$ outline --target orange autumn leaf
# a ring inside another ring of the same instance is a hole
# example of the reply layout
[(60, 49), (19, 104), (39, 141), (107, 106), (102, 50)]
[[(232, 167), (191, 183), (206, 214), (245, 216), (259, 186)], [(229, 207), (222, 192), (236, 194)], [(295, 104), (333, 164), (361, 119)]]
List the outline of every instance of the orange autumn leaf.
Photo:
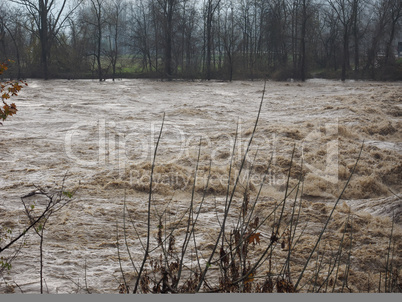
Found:
[(6, 64), (0, 64), (0, 75), (9, 68), (7, 66)]
[(249, 275), (246, 279), (245, 278), (244, 284), (246, 284), (254, 281), (254, 277), (252, 273), (250, 274)]
[(8, 115), (13, 116), (11, 115), (16, 114), (17, 111), (16, 106), (14, 103), (8, 106)]
[(250, 235), (249, 239), (249, 243), (251, 243), (256, 244), (256, 243), (260, 244), (260, 233), (253, 233), (255, 234)]
[[(10, 106), (6, 101), (12, 97), (17, 96), (23, 87), (22, 84), (29, 85), (25, 81), (19, 80), (21, 81), (10, 81), (0, 82), (0, 93), (4, 106), (0, 108), (0, 120), (4, 121), (9, 116), (16, 114), (18, 110), (15, 104), (13, 102)], [(0, 63), (0, 76), (8, 69), (7, 63)], [(13, 63), (13, 60), (9, 60), (10, 63)], [(1, 121), (0, 125), (2, 125)]]

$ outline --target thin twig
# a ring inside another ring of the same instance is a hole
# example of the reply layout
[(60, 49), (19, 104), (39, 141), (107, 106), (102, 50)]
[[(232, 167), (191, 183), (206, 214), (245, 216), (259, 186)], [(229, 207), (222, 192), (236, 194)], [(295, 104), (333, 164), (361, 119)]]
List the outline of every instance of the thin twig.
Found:
[(266, 80), (265, 82), (263, 91), (259, 108), (253, 131), (249, 140), (245, 154), (242, 160), (240, 168), (235, 182), (232, 191), (230, 198), (227, 205), (227, 209), (225, 209), (224, 219), (222, 224), (223, 226), (218, 234), (218, 237), (202, 274), (201, 273), (200, 281), (196, 289), (198, 293), (203, 283), (213, 257), (215, 253), (217, 248), (225, 226), (229, 211), (238, 182), (239, 182), (240, 176), (244, 166), (248, 152), (254, 136), (258, 123), (259, 118), (261, 113), (265, 92), (266, 86)]
[(150, 238), (151, 210), (152, 191), (153, 181), (153, 176), (156, 158), (158, 148), (161, 137), (165, 119), (165, 112), (163, 115), (161, 128), (159, 134), (156, 144), (154, 152), (153, 162), (152, 163), (150, 179), (149, 192), (148, 208), (147, 217), (147, 239), (144, 257), (141, 265), (135, 285), (133, 293), (137, 293), (137, 290), (140, 279), (147, 259), (149, 254)]

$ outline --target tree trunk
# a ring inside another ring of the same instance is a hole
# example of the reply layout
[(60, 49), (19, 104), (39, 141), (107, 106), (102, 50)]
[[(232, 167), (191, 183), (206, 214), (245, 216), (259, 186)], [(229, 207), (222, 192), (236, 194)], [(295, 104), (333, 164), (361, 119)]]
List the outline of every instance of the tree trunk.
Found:
[(301, 71), (300, 69), (301, 75), (301, 80), (304, 82), (306, 79), (306, 40), (305, 42), (306, 36), (306, 29), (307, 17), (307, 13), (306, 0), (303, 0), (303, 14), (302, 19), (301, 38)]
[(392, 20), (391, 21), (391, 30), (388, 42), (386, 46), (385, 60), (385, 64), (388, 64), (389, 59), (390, 55), (393, 55), (392, 50), (392, 46), (395, 36), (395, 32), (397, 25), (398, 22), (402, 15), (402, 2), (397, 2), (396, 7), (394, 6), (391, 13)]
[(173, 23), (173, 17), (175, 2), (177, 0), (168, 0), (167, 5), (165, 12), (166, 23), (165, 24), (165, 75), (169, 81), (172, 80), (172, 45)]
[(216, 1), (216, 3), (213, 3), (213, 0), (208, 0), (206, 16), (206, 49), (207, 47), (206, 54), (206, 79), (209, 80), (212, 78), (212, 65), (211, 67), (212, 59), (213, 44), (212, 27), (213, 17), (216, 9), (217, 9), (220, 3), (220, 0)]
[(358, 77), (358, 73), (360, 68), (359, 49), (359, 40), (358, 31), (359, 33), (358, 26), (358, 0), (354, 0), (353, 7), (353, 26), (354, 46), (354, 70), (356, 80)]
[(344, 82), (346, 79), (346, 73), (348, 58), (349, 44), (349, 40), (348, 25), (346, 24), (344, 25), (343, 44), (343, 48), (342, 63), (342, 67), (341, 80)]
[[(120, 12), (116, 11), (117, 12), (115, 28), (114, 46), (113, 57), (112, 66), (113, 70), (112, 73), (112, 77), (113, 81), (115, 81), (116, 73), (116, 67), (118, 56), (118, 46), (119, 30), (118, 25), (119, 27), (119, 13)], [(117, 7), (116, 10), (118, 9)]]
[[(102, 81), (103, 77), (102, 74), (101, 57), (101, 49), (102, 31), (100, 21), (100, 19), (98, 19), (98, 32), (97, 49), (97, 56), (96, 54), (97, 59), (98, 71), (98, 75), (99, 81)], [(99, 14), (100, 16), (100, 13)]]
[(44, 79), (47, 80), (48, 78), (48, 17), (47, 19), (48, 11), (43, 0), (39, 0), (39, 5), (40, 23), (39, 32), (41, 47), (41, 63), (43, 75)]
[(211, 61), (212, 57), (211, 53), (212, 43), (212, 16), (211, 16), (209, 11), (208, 10), (207, 23), (207, 46), (206, 65), (206, 78), (207, 80), (211, 80)]

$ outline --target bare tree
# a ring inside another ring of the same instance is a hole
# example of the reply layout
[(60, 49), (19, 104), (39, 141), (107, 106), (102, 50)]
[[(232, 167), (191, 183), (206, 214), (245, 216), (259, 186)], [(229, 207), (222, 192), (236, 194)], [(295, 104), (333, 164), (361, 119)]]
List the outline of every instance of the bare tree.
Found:
[[(19, 79), (22, 77), (22, 68), (21, 68), (24, 49), (26, 46), (24, 41), (27, 36), (24, 29), (25, 20), (20, 8), (15, 8), (7, 9), (2, 5), (0, 8), (0, 42), (1, 46), (0, 53), (3, 58), (12, 59), (16, 61), (17, 67), (16, 77)], [(13, 78), (12, 66), (9, 75)]]
[(306, 0), (302, 0), (302, 16), (301, 37), (301, 62), (300, 66), (301, 80), (304, 82), (306, 79), (306, 35), (307, 17), (308, 19), (307, 12), (307, 5)]
[(353, 0), (352, 5), (352, 27), (354, 46), (354, 65), (355, 77), (357, 77), (357, 74), (360, 68), (360, 55), (359, 51), (360, 47), (360, 28), (359, 24), (361, 12), (361, 5), (362, 1), (360, 0)]
[[(244, 0), (239, 2), (238, 7), (234, 9), (234, 20), (236, 20), (237, 26), (241, 31), (240, 39), (237, 43), (239, 48), (238, 51), (242, 52), (241, 56), (243, 72), (249, 74), (253, 79), (255, 70), (258, 67), (257, 60), (258, 55), (261, 59), (262, 51), (262, 46), (263, 32), (270, 27), (268, 25), (263, 29), (263, 25), (267, 23), (267, 16), (265, 15), (267, 11), (266, 7), (276, 5), (271, 2), (267, 2), (254, 0)], [(231, 6), (232, 1), (228, 1)], [(281, 29), (279, 35), (282, 35)]]
[(349, 41), (351, 26), (353, 18), (353, 8), (351, 4), (351, 0), (328, 0), (328, 2), (341, 25), (342, 25), (342, 35), (343, 39), (342, 41), (343, 45), (342, 62), (342, 69), (341, 80), (345, 82), (346, 76), (346, 70), (349, 64)]
[(8, 0), (25, 7), (33, 19), (37, 30), (41, 46), (41, 63), (44, 80), (49, 78), (48, 70), (52, 44), (67, 19), (74, 11), (83, 0), (74, 0), (74, 3), (71, 7), (67, 9), (68, 0), (40, 0), (36, 1), (32, 0)]
[(122, 33), (122, 29), (124, 25), (122, 17), (126, 8), (126, 3), (122, 0), (112, 0), (108, 6), (107, 21), (109, 33), (108, 38), (109, 46), (109, 50), (107, 53), (110, 59), (110, 62), (112, 66), (112, 80), (115, 81), (116, 72), (116, 68), (117, 62), (120, 52), (120, 47), (121, 41), (120, 41)]
[(213, 44), (213, 23), (214, 15), (217, 9), (220, 4), (221, 0), (206, 0), (204, 4), (204, 8), (205, 12), (204, 11), (205, 33), (205, 37), (204, 44), (206, 44), (206, 80), (210, 80), (212, 76), (211, 72), (212, 56), (213, 48), (212, 50)]
[[(209, 80), (215, 77), (230, 78), (237, 76), (245, 78), (268, 75), (276, 79), (298, 78), (302, 80), (307, 79), (309, 71), (314, 72), (321, 70), (330, 76), (341, 67), (341, 79), (345, 81), (349, 70), (353, 69), (355, 78), (365, 75), (377, 76), (380, 67), (393, 66), (392, 55), (401, 20), (401, 2), (397, 0), (316, 0), (205, 0), (201, 2), (196, 0), (87, 0), (78, 14), (71, 14), (77, 5), (85, 0), (7, 0), (21, 5), (28, 13), (22, 16), (18, 26), (9, 18), (10, 8), (3, 7), (0, 30), (0, 54), (20, 60), (21, 72), (35, 70), (33, 66), (41, 64), (41, 76), (48, 78), (50, 65), (55, 71), (70, 72), (73, 64), (77, 77), (92, 70), (93, 76), (103, 80), (109, 69), (115, 79), (119, 56), (123, 53), (132, 56), (132, 73), (140, 64), (140, 72), (146, 72), (146, 76), (159, 76), (171, 80), (175, 75), (189, 78), (202, 77)], [(24, 34), (24, 41), (17, 29), (26, 26), (31, 36)], [(37, 57), (28, 47), (37, 48), (41, 55)], [(69, 2), (75, 4), (67, 10)]]
[(87, 16), (85, 9), (82, 9), (77, 12), (77, 16), (75, 18), (71, 17), (68, 21), (69, 27), (69, 39), (68, 43), (70, 48), (71, 54), (70, 60), (72, 68), (71, 67), (73, 77), (80, 77), (80, 74), (91, 70), (91, 66), (89, 58), (93, 57), (92, 53), (93, 49), (91, 43), (93, 39), (90, 38), (94, 36), (91, 30), (91, 26), (86, 22), (88, 21)]
[(105, 0), (91, 0), (91, 13), (93, 18), (89, 19), (88, 21), (93, 27), (94, 25), (96, 39), (94, 52), (93, 54), (96, 59), (97, 63), (98, 78), (101, 82), (103, 79), (103, 75), (101, 55), (102, 55), (102, 47), (103, 29), (106, 22), (104, 15), (105, 4)]
[(388, 30), (387, 30), (389, 34), (388, 41), (386, 42), (385, 53), (385, 65), (387, 65), (390, 59), (393, 55), (393, 44), (398, 26), (398, 24), (402, 17), (402, 1), (398, 0), (388, 0), (388, 8), (390, 9), (387, 9), (389, 16), (388, 20), (389, 20)]
[(236, 30), (235, 26), (236, 27), (234, 19), (235, 15), (233, 6), (231, 3), (226, 7), (224, 8), (223, 27), (222, 35), (223, 45), (225, 52), (224, 62), (229, 76), (229, 80), (232, 81), (233, 77), (234, 61), (234, 54), (237, 41), (239, 34)]
[(142, 0), (133, 3), (131, 2), (129, 6), (128, 19), (127, 29), (128, 33), (128, 39), (127, 44), (130, 46), (131, 54), (135, 55), (139, 54), (142, 58), (142, 72), (146, 71), (151, 72), (153, 64), (151, 55), (151, 51), (152, 37), (154, 36), (152, 31), (155, 27), (152, 27), (151, 12), (148, 5)]
[[(150, 0), (149, 4), (154, 28), (153, 32), (154, 34), (154, 42), (155, 66), (158, 71), (159, 48), (163, 49), (163, 55), (161, 56), (164, 68), (163, 71), (163, 77), (172, 80), (174, 69), (173, 52), (176, 32), (175, 31), (175, 25), (178, 21), (179, 0)], [(141, 36), (145, 36), (143, 32)]]
[(197, 46), (197, 42), (199, 38), (197, 30), (197, 26), (199, 21), (199, 14), (195, 6), (195, 2), (190, 3), (183, 13), (182, 37), (183, 41), (183, 59), (182, 66), (185, 74), (183, 75), (194, 77), (197, 73), (199, 66), (197, 66), (198, 62), (197, 56), (200, 52), (200, 50)]
[(163, 25), (165, 39), (164, 52), (165, 50), (164, 57), (164, 67), (165, 75), (170, 81), (172, 78), (172, 47), (173, 25), (173, 17), (176, 7), (178, 0), (162, 0), (164, 1), (159, 1), (163, 8), (163, 21), (164, 27)]

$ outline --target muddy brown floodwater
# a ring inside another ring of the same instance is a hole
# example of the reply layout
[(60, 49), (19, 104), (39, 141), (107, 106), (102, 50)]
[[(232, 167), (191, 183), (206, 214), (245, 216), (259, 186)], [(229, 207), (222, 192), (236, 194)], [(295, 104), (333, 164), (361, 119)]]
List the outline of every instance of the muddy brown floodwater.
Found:
[[(207, 256), (222, 217), (232, 151), (234, 162), (232, 176), (238, 171), (254, 126), (264, 86), (264, 81), (206, 82), (164, 82), (149, 80), (124, 80), (101, 82), (86, 80), (28, 80), (29, 85), (14, 99), (19, 111), (0, 127), (0, 225), (2, 229), (11, 228), (16, 235), (26, 222), (20, 197), (34, 190), (32, 184), (48, 190), (57, 190), (66, 174), (65, 190), (76, 192), (71, 202), (61, 211), (52, 216), (45, 231), (44, 250), (44, 275), (45, 291), (52, 293), (70, 293), (81, 292), (116, 293), (122, 280), (116, 247), (116, 220), (122, 229), (124, 199), (137, 227), (138, 234), (131, 228), (127, 238), (132, 258), (140, 264), (143, 252), (138, 236), (144, 238), (151, 160), (164, 113), (165, 122), (156, 160), (153, 193), (153, 237), (157, 229), (156, 216), (167, 208), (172, 222), (185, 212), (190, 200), (199, 148), (201, 153), (195, 188), (195, 202), (200, 202), (211, 162), (211, 175), (205, 202), (196, 231), (199, 251)], [(241, 204), (244, 188), (248, 186), (251, 198), (255, 197), (271, 157), (272, 161), (256, 209), (256, 215), (265, 216), (275, 203), (283, 198), (293, 147), (295, 151), (289, 184), (295, 186), (303, 170), (304, 183), (300, 218), (306, 227), (295, 255), (304, 260), (349, 176), (364, 140), (364, 146), (356, 171), (339, 204), (329, 225), (329, 233), (340, 238), (349, 212), (353, 213), (353, 249), (349, 282), (353, 291), (373, 291), (378, 288), (379, 272), (383, 269), (394, 214), (395, 222), (393, 231), (394, 265), (401, 277), (402, 223), (401, 212), (402, 158), (402, 82), (388, 83), (353, 81), (342, 82), (315, 79), (304, 82), (268, 82), (258, 124), (234, 201), (234, 212)], [(39, 238), (31, 231), (25, 238), (25, 245), (12, 263), (12, 270), (1, 273), (0, 292), (39, 293)], [(134, 283), (135, 275), (123, 243), (121, 242), (122, 265), (128, 282)], [(267, 240), (271, 226), (267, 225), (260, 235)], [(302, 264), (295, 259), (293, 264), (296, 271)], [(302, 292), (310, 289), (307, 280)], [(237, 214), (233, 214), (230, 229), (233, 225)], [(313, 266), (306, 274), (306, 278), (313, 273)], [(256, 256), (263, 247), (256, 246)], [(178, 228), (178, 242), (182, 230)], [(264, 276), (263, 266), (258, 272)], [(187, 265), (193, 262), (190, 256)]]

